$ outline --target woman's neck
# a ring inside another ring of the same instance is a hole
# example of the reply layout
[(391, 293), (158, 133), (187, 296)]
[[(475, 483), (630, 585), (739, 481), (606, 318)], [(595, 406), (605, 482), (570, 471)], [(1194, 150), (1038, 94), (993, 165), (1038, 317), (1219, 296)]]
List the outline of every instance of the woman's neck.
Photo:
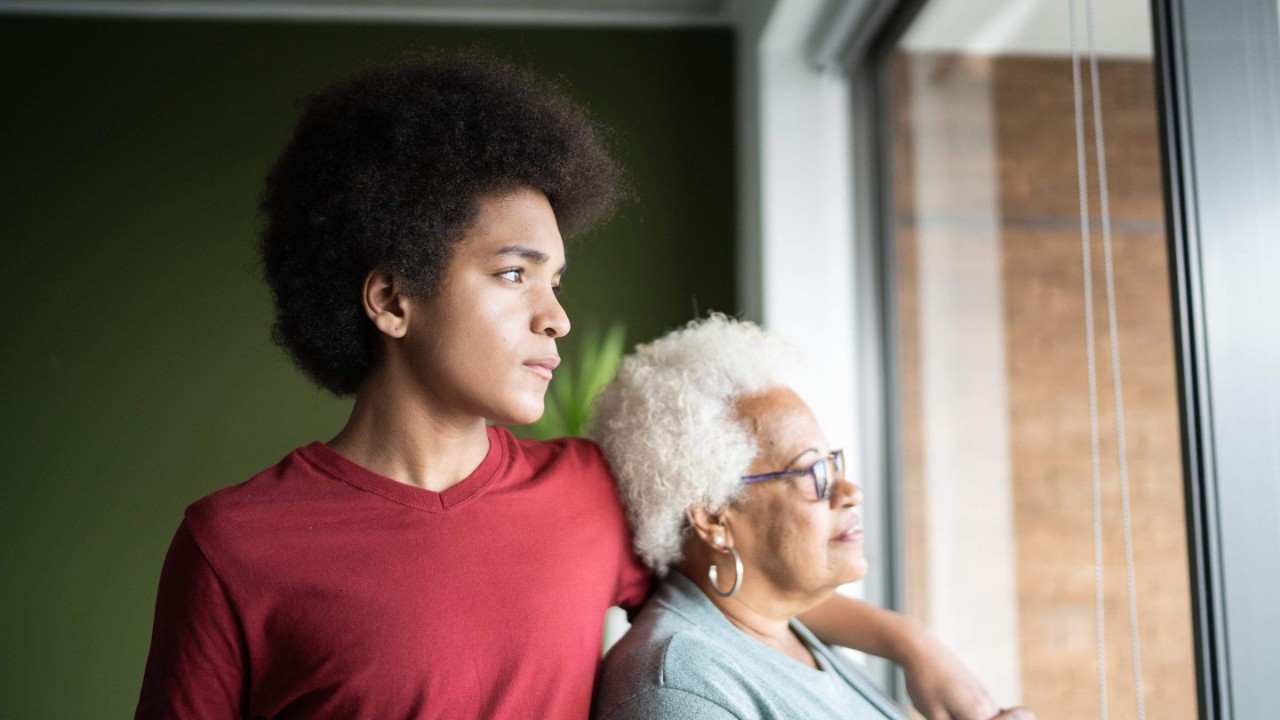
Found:
[(328, 444), (335, 451), (369, 470), (403, 483), (438, 492), (446, 490), (469, 476), (484, 459), (490, 447), (483, 417), (441, 412), (430, 400), (395, 383), (382, 382), (374, 375), (361, 387), (346, 425)]
[[(818, 667), (811, 653), (790, 628), (790, 621), (798, 614), (818, 602), (799, 605), (770, 590), (765, 583), (758, 581), (753, 588), (745, 584), (731, 597), (725, 598), (713, 591), (710, 580), (706, 573), (707, 563), (686, 557), (686, 561), (679, 565), (680, 571), (691, 579), (709, 600), (737, 630), (810, 667)], [(695, 566), (701, 566), (702, 572), (696, 571)]]

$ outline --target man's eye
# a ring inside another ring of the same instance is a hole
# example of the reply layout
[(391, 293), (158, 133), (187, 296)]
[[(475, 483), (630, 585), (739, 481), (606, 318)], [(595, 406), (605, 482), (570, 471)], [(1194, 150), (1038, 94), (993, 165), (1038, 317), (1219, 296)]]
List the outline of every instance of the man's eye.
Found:
[(521, 282), (523, 271), (522, 269), (509, 269), (498, 274), (498, 277), (513, 283), (517, 283)]

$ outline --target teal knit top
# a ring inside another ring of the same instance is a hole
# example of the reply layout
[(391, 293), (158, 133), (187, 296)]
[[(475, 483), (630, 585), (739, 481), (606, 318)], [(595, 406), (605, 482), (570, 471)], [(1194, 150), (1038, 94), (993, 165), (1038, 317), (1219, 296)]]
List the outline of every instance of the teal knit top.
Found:
[(691, 580), (674, 569), (659, 584), (627, 634), (607, 655), (595, 698), (593, 716), (598, 720), (651, 720), (655, 718), (742, 720), (785, 718), (872, 720), (906, 720), (902, 711), (872, 684), (862, 671), (830, 650), (793, 618), (791, 628), (812, 653), (820, 669), (807, 666), (771, 648), (734, 627)]

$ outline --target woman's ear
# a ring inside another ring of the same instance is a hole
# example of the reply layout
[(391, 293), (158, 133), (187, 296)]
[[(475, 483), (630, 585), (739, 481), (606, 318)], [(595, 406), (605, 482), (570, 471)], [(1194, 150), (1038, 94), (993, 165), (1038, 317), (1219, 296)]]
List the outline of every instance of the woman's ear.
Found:
[(713, 512), (708, 509), (705, 504), (698, 504), (686, 511), (692, 530), (706, 544), (716, 550), (722, 551), (726, 548), (734, 546), (727, 522), (727, 510)]
[(411, 304), (408, 299), (401, 291), (400, 284), (394, 276), (382, 270), (374, 270), (366, 277), (362, 290), (362, 300), (365, 313), (381, 333), (393, 338), (403, 338), (408, 330), (408, 322)]

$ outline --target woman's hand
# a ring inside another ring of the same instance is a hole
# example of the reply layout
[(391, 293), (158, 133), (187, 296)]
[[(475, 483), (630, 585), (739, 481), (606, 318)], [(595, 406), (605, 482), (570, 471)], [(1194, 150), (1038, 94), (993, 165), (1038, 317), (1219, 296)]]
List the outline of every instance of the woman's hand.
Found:
[(1034, 713), (1030, 710), (1024, 707), (1015, 707), (1003, 711), (992, 720), (1036, 720)]
[(905, 674), (908, 692), (914, 706), (928, 720), (1034, 720), (1034, 715), (1021, 707), (1002, 712), (986, 689), (953, 653), (917, 623), (912, 632), (912, 639), (901, 652), (898, 660)]

